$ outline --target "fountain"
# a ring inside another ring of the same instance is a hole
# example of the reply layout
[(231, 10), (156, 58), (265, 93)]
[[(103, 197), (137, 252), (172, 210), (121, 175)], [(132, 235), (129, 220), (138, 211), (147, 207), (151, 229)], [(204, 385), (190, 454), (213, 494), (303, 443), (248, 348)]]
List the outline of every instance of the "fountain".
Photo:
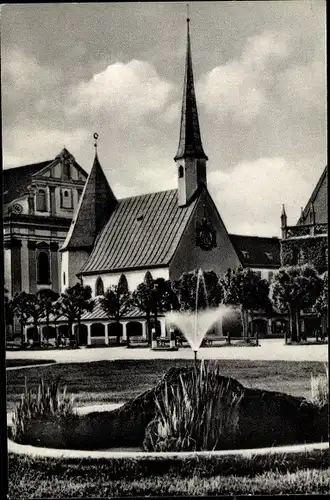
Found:
[[(195, 306), (195, 311), (172, 311), (166, 314), (166, 319), (170, 325), (174, 325), (181, 330), (194, 353), (195, 363), (197, 360), (197, 354), (203, 340), (207, 332), (214, 323), (226, 314), (230, 310), (224, 306), (220, 306), (216, 308), (209, 308), (208, 306), (206, 286), (203, 273), (201, 269), (199, 269), (197, 275)], [(206, 305), (206, 309), (201, 310), (198, 308), (200, 285), (202, 285)]]

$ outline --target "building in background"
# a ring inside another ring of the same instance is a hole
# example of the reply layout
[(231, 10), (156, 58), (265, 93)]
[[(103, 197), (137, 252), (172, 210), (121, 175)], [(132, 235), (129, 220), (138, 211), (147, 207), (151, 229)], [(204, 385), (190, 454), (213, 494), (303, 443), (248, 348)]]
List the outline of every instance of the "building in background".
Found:
[[(287, 216), (284, 205), (281, 217), (281, 227), (282, 231), (281, 248), (281, 265), (302, 265), (307, 263), (313, 265), (321, 275), (328, 269), (328, 166), (326, 166), (306, 205), (302, 210), (301, 215), (296, 225), (292, 226), (288, 226), (287, 221)], [(312, 331), (317, 329), (321, 330), (321, 320), (311, 309), (302, 311), (301, 316), (301, 325), (302, 331)], [(324, 322), (322, 322), (323, 326), (324, 331)]]
[(34, 293), (43, 288), (50, 288), (59, 293), (60, 285), (61, 254), (58, 250), (64, 241), (74, 213), (76, 209), (88, 175), (67, 150), (63, 149), (53, 160), (3, 170), (4, 230), (4, 281), (10, 298), (16, 293), (22, 291)]

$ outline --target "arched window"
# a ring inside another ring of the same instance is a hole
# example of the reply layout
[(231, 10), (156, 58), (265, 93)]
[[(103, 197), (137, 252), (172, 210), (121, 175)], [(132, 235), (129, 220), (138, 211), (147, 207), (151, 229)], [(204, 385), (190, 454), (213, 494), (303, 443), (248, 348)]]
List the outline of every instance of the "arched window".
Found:
[(179, 174), (179, 178), (183, 178), (184, 176), (184, 169), (182, 165), (180, 165), (179, 168), (178, 172)]
[(299, 254), (299, 250), (297, 248), (293, 248), (292, 251), (292, 260), (291, 264), (293, 265), (297, 265), (298, 264)]
[(103, 281), (101, 277), (98, 277), (96, 281), (95, 290), (95, 296), (105, 295), (104, 294), (104, 286)]
[(50, 273), (49, 256), (47, 252), (43, 251), (38, 254), (38, 284), (49, 284), (50, 280)]
[(38, 189), (36, 196), (36, 210), (40, 212), (44, 212), (48, 210), (47, 203), (47, 193), (45, 189)]
[(65, 208), (69, 209), (73, 208), (72, 203), (72, 191), (69, 189), (65, 188), (61, 190), (61, 208)]

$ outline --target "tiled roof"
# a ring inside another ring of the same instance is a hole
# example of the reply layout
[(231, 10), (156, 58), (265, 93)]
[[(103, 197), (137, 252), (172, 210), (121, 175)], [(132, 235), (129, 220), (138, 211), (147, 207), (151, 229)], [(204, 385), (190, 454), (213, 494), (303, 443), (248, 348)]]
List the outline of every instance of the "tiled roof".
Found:
[(181, 117), (180, 137), (178, 149), (175, 159), (187, 157), (192, 157), (200, 159), (207, 159), (203, 149), (201, 138), (195, 93), (193, 73), (190, 42), (189, 21), (188, 19), (187, 28), (187, 41), (186, 64), (183, 95)]
[(229, 236), (234, 247), (237, 252), (244, 267), (275, 268), (280, 268), (280, 243), (278, 238), (252, 236), (236, 235), (231, 234)]
[(189, 219), (196, 205), (198, 196), (187, 206), (180, 208), (178, 204), (178, 191), (174, 189), (117, 200), (118, 204), (97, 238), (92, 252), (87, 262), (82, 270), (82, 274), (86, 273), (90, 274), (111, 271), (136, 268), (168, 265), (175, 251)]
[[(94, 321), (92, 320), (101, 321), (114, 321), (114, 319), (108, 317), (108, 316), (102, 308), (99, 301), (99, 297), (96, 297), (95, 300), (93, 311), (89, 312), (84, 312), (81, 318), (81, 322), (86, 321)], [(131, 318), (144, 318), (145, 314), (135, 307), (133, 307), (126, 313), (124, 318), (130, 319)], [(56, 317), (56, 324), (62, 323), (66, 323), (68, 319), (64, 316)], [(51, 314), (49, 318), (49, 323), (54, 323), (55, 320), (54, 315)], [(47, 321), (44, 317), (41, 321), (42, 325)], [(27, 323), (30, 324), (34, 321), (30, 318)]]
[(70, 228), (63, 246), (61, 250), (68, 249), (90, 247), (93, 245), (95, 238), (104, 223), (108, 218), (116, 205), (117, 201), (111, 189), (96, 154), (92, 168), (85, 185), (77, 211), (72, 221)]

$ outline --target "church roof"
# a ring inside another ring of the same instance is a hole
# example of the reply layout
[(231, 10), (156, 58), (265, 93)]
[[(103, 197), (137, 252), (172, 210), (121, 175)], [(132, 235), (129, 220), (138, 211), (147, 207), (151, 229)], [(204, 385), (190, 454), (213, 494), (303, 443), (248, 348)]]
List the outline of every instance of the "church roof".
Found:
[(278, 238), (237, 235), (230, 234), (229, 237), (244, 267), (267, 268), (279, 268), (281, 264), (280, 259), (280, 243)]
[(116, 205), (117, 201), (110, 187), (96, 154), (92, 168), (85, 185), (77, 211), (72, 222), (64, 244), (61, 249), (62, 251), (67, 249), (90, 248), (94, 243), (95, 238), (106, 220)]
[[(326, 164), (325, 168), (322, 173), (319, 180), (316, 185), (304, 209), (303, 210), (301, 215), (297, 223), (297, 225), (302, 225), (306, 223), (306, 220), (312, 205), (315, 201), (321, 189), (324, 184), (327, 184), (328, 174), (328, 167)], [(326, 212), (326, 207), (325, 210)]]
[(43, 169), (48, 165), (52, 163), (53, 160), (50, 160), (41, 162), (17, 167), (5, 169), (2, 171), (3, 181), (4, 202), (8, 203), (17, 198), (23, 195), (27, 192), (27, 188), (31, 181), (31, 177)]
[(168, 265), (175, 251), (198, 200), (198, 196), (186, 207), (178, 207), (178, 193), (176, 189), (121, 199), (119, 200), (113, 212), (97, 238), (92, 252), (81, 273), (89, 274), (138, 268), (164, 266)]
[[(53, 159), (52, 159), (36, 163), (11, 168), (3, 169), (2, 173), (3, 183), (4, 203), (8, 203), (26, 194), (28, 190), (28, 187), (31, 182), (31, 178), (53, 164), (56, 165), (59, 161), (59, 154)], [(74, 161), (75, 167), (85, 175), (87, 176), (87, 173), (83, 170), (81, 166)], [(67, 150), (63, 149), (68, 153)]]
[(181, 116), (180, 136), (178, 150), (174, 160), (182, 158), (189, 157), (200, 159), (208, 159), (204, 152), (202, 144), (200, 131), (199, 122), (195, 92), (193, 72), (191, 52), (190, 42), (189, 19), (187, 19), (187, 41), (186, 64)]

